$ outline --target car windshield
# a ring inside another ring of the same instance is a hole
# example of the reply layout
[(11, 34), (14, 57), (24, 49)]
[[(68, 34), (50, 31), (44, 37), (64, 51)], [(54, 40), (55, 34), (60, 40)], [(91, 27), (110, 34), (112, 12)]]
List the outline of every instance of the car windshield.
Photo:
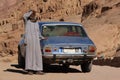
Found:
[(44, 27), (43, 25), (42, 34), (44, 37), (58, 36), (73, 36), (86, 37), (87, 36), (84, 30), (81, 26), (73, 25), (45, 25)]

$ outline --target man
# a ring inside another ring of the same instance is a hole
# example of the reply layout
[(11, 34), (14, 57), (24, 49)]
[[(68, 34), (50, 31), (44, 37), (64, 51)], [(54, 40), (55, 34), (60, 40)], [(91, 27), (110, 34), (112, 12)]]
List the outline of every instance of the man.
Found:
[(29, 71), (28, 72), (28, 74), (33, 74), (34, 71), (36, 74), (43, 74), (43, 71), (42, 73), (43, 69), (42, 54), (40, 44), (40, 39), (44, 39), (44, 38), (41, 34), (39, 29), (39, 25), (36, 19), (36, 12), (32, 10), (24, 14), (23, 19), (24, 17), (25, 27), (25, 43), (26, 49), (25, 64), (25, 70)]

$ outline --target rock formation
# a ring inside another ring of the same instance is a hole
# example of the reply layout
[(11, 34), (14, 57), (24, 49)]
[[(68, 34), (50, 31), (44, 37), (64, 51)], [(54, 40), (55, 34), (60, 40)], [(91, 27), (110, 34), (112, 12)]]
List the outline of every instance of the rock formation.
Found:
[(81, 23), (81, 20), (91, 39), (93, 40), (97, 47), (97, 53), (101, 55), (101, 54), (109, 56), (113, 56), (118, 50), (120, 42), (120, 28), (119, 24), (120, 18), (120, 1), (118, 0), (0, 0), (1, 1), (0, 6), (0, 50), (0, 56), (6, 56), (10, 54), (13, 55), (17, 53), (17, 45), (20, 39), (20, 35), (24, 33), (24, 24), (22, 19), (23, 14), (29, 10), (32, 9), (37, 11), (37, 14), (39, 21), (57, 21), (61, 20), (68, 21), (77, 22)]

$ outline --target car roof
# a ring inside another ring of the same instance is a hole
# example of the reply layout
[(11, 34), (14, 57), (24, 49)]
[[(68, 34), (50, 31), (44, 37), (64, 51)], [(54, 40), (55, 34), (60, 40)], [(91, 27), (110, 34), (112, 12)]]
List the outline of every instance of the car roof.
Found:
[(48, 25), (48, 24), (52, 25), (53, 24), (58, 25), (62, 24), (63, 25), (77, 25), (82, 26), (82, 25), (78, 23), (68, 22), (38, 22), (40, 26), (41, 25)]

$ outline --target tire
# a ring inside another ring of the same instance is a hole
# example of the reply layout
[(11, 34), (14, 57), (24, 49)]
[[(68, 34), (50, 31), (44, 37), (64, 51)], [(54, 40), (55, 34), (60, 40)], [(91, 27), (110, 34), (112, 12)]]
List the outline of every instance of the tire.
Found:
[(81, 64), (81, 68), (82, 72), (90, 72), (92, 69), (92, 61), (90, 62), (84, 62)]
[(20, 68), (25, 68), (25, 59), (21, 54), (19, 46), (18, 49), (18, 64)]

